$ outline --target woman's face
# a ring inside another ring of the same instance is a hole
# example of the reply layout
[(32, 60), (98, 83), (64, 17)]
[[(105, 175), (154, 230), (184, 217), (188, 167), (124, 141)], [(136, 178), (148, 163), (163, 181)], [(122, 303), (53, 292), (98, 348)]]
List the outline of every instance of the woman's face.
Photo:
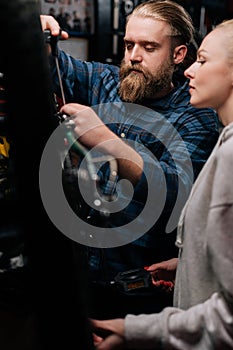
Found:
[(232, 95), (233, 77), (233, 67), (227, 55), (228, 54), (227, 37), (224, 33), (224, 29), (216, 29), (207, 35), (204, 39), (198, 51), (197, 59), (185, 72), (185, 76), (190, 79), (190, 94), (191, 96), (190, 101), (193, 106), (200, 108), (207, 107), (211, 107), (215, 109), (219, 112), (220, 110), (224, 109), (230, 98), (233, 99)]

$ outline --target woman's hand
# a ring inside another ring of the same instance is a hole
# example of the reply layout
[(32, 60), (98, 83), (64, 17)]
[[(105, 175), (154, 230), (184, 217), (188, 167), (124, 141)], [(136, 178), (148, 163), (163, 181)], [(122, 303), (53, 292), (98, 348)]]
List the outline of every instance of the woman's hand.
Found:
[(102, 320), (97, 320), (91, 319), (91, 325), (94, 333), (93, 334), (93, 339), (95, 347), (98, 350), (121, 350), (125, 349), (124, 330), (124, 319)]
[(165, 291), (170, 292), (174, 289), (176, 271), (178, 262), (178, 258), (174, 258), (169, 260), (154, 264), (148, 267), (146, 267), (146, 270), (150, 272), (152, 277), (152, 282), (154, 286), (160, 287), (164, 289)]

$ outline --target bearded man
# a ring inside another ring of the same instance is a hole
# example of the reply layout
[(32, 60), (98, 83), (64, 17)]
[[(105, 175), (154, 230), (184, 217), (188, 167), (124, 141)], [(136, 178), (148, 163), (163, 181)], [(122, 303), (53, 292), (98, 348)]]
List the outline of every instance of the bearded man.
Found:
[[(177, 251), (175, 247), (176, 227), (181, 210), (187, 198), (193, 183), (211, 152), (218, 138), (218, 121), (216, 113), (210, 109), (196, 109), (189, 104), (189, 88), (187, 80), (177, 80), (174, 73), (185, 60), (188, 50), (188, 45), (193, 41), (194, 29), (190, 16), (183, 7), (172, 1), (151, 0), (139, 4), (127, 18), (124, 40), (125, 47), (124, 58), (120, 67), (102, 63), (81, 61), (59, 50), (58, 59), (67, 103), (61, 108), (61, 112), (72, 117), (76, 136), (81, 144), (91, 151), (96, 150), (102, 154), (116, 160), (118, 172), (112, 170), (111, 161), (101, 164), (98, 174), (100, 199), (92, 205), (87, 215), (71, 238), (75, 241), (86, 246), (90, 285), (88, 292), (90, 296), (90, 317), (101, 319), (122, 317), (130, 313), (136, 314), (157, 312), (172, 303), (172, 287), (165, 291), (150, 285), (147, 274), (144, 274), (144, 267), (177, 256)], [(42, 29), (50, 29), (54, 36), (59, 35), (59, 26), (53, 18), (48, 16), (41, 16)], [(55, 94), (60, 95), (60, 87), (55, 64), (51, 58)], [(111, 202), (106, 201), (107, 196), (112, 195)], [(67, 34), (62, 31), (62, 37), (67, 39)]]

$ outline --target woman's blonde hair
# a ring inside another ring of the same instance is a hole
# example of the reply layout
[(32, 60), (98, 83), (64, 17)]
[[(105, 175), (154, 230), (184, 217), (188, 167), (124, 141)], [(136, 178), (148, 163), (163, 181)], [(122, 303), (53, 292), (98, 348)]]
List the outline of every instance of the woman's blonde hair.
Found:
[(228, 19), (230, 20), (225, 20), (216, 26), (215, 29), (220, 29), (224, 30), (224, 35), (226, 36), (226, 40), (227, 46), (226, 44), (227, 54), (230, 60), (230, 64), (231, 62), (233, 65), (233, 19)]

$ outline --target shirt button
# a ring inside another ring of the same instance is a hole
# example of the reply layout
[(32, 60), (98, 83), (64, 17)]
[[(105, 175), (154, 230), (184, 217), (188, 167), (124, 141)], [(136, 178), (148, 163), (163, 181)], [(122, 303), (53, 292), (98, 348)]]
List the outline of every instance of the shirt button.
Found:
[(125, 138), (125, 133), (122, 133), (120, 134), (121, 138)]

